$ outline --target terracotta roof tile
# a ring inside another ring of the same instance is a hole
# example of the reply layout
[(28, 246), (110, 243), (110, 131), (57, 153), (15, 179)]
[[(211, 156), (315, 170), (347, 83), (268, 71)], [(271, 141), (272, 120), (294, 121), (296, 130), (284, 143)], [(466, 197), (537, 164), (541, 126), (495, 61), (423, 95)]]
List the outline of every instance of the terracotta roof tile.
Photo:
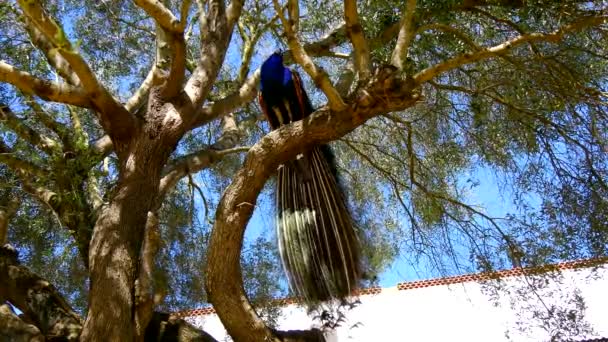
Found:
[[(398, 283), (396, 287), (399, 291), (462, 283), (473, 282), (524, 275), (525, 274), (531, 275), (544, 273), (559, 270), (571, 270), (583, 268), (599, 266), (608, 263), (608, 257), (562, 262), (555, 264), (523, 268), (516, 268), (491, 272), (461, 275), (441, 278)], [(210, 306), (202, 308), (182, 311), (172, 314), (176, 317), (180, 318), (215, 314), (215, 310)], [(381, 287), (373, 287), (358, 289), (352, 294), (356, 296), (380, 294), (383, 290)], [(281, 306), (300, 304), (300, 301), (292, 297), (274, 300), (273, 304)], [(608, 342), (608, 338), (599, 338), (599, 339), (579, 341), (576, 342)]]

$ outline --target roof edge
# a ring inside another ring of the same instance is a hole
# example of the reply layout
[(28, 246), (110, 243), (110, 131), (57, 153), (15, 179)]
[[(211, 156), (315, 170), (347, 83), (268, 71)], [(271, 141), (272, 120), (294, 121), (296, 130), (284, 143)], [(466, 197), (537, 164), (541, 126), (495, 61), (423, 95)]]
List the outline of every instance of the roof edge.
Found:
[[(580, 260), (560, 262), (560, 263), (529, 267), (518, 267), (510, 269), (497, 271), (476, 273), (414, 281), (396, 283), (396, 289), (400, 291), (439, 286), (471, 282), (479, 282), (528, 275), (536, 275), (555, 271), (574, 270), (584, 268), (589, 268), (601, 266), (608, 263), (608, 257), (593, 258)], [(215, 310), (211, 305), (203, 308), (181, 311), (173, 313), (172, 316), (180, 318), (216, 314)], [(380, 294), (385, 289), (393, 288), (395, 287), (376, 287), (363, 288), (356, 290), (352, 296), (375, 295)], [(301, 304), (302, 302), (296, 298), (292, 297), (273, 300), (273, 304), (279, 306), (284, 306), (294, 304)]]

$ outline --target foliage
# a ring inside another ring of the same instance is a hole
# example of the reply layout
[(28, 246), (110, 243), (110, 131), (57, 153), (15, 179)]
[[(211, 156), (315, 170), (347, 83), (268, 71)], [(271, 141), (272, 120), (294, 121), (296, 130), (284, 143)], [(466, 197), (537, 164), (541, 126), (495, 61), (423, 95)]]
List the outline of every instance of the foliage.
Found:
[[(332, 144), (350, 206), (358, 219), (367, 263), (367, 277), (373, 282), (400, 256), (440, 274), (536, 265), (564, 260), (608, 256), (608, 116), (607, 107), (608, 29), (604, 21), (568, 31), (558, 38), (531, 40), (472, 62), (452, 65), (418, 85), (424, 98), (411, 108), (377, 116)], [(0, 197), (21, 197), (21, 205), (11, 222), (8, 241), (19, 248), (25, 264), (54, 283), (80, 312), (86, 312), (88, 245), (101, 208), (113, 198), (119, 179), (120, 158), (104, 141), (105, 134), (93, 109), (47, 101), (0, 82)], [(160, 212), (160, 250), (155, 259), (155, 290), (165, 295), (160, 307), (169, 310), (188, 309), (206, 302), (203, 267), (218, 201), (243, 161), (244, 149), (232, 152), (231, 147), (253, 145), (269, 131), (254, 100), (248, 100), (231, 113), (185, 133), (173, 153), (163, 176), (174, 166), (200, 152), (230, 151), (213, 157), (207, 165), (191, 173), (188, 168), (164, 198)], [(414, 31), (401, 72), (403, 78), (415, 76), (464, 54), (480, 55), (485, 49), (522, 36), (547, 34), (593, 18), (605, 18), (603, 1), (434, 1), (418, 0), (410, 27)], [(133, 2), (121, 0), (93, 1), (45, 0), (44, 9), (54, 18), (102, 84), (123, 104), (137, 91), (153, 66), (164, 67), (156, 21)], [(290, 47), (270, 0), (246, 1), (223, 65), (206, 101), (219, 101), (240, 88), (273, 49)], [(344, 17), (342, 2), (311, 0), (300, 4), (299, 36), (306, 45), (331, 35), (332, 41), (310, 55), (327, 70), (333, 83), (345, 82), (351, 100), (364, 85), (358, 76), (348, 79), (353, 49), (345, 28), (339, 29)], [(272, 179), (258, 202), (264, 224), (250, 225), (251, 235), (263, 236), (245, 240), (241, 261), (246, 290), (255, 305), (263, 306), (285, 293), (271, 233)], [(59, 82), (61, 77), (33, 36), (31, 22), (14, 0), (0, 4), (0, 60), (42, 79)], [(359, 19), (368, 43), (372, 67), (390, 63), (404, 12), (404, 1), (358, 1)], [(185, 78), (193, 76), (201, 46), (200, 11), (209, 7), (193, 5), (187, 13)], [(485, 203), (498, 194), (480, 194), (482, 174), (492, 174), (502, 193), (507, 211), (496, 216)], [(318, 107), (325, 105), (326, 97), (307, 76), (305, 83)], [(163, 1), (173, 13), (179, 13), (182, 1)], [(270, 323), (276, 320), (277, 309), (269, 306), (264, 309)], [(231, 119), (237, 123), (237, 134), (226, 134)], [(132, 113), (142, 116), (147, 107), (143, 101)], [(0, 81), (11, 83), (7, 76), (0, 75)]]

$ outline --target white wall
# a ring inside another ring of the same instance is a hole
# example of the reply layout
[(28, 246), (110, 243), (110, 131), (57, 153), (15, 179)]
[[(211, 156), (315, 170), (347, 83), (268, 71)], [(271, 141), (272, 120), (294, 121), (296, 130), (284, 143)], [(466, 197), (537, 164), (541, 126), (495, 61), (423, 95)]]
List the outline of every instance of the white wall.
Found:
[[(395, 287), (383, 289), (380, 294), (360, 296), (361, 304), (346, 313), (347, 321), (336, 331), (328, 333), (329, 340), (340, 341), (512, 341), (530, 342), (549, 341), (565, 323), (534, 316), (535, 311), (546, 314), (546, 308), (557, 307), (566, 312), (578, 309), (570, 302), (577, 290), (586, 306), (583, 322), (593, 333), (575, 332), (569, 336), (575, 340), (594, 337), (608, 337), (608, 272), (605, 267), (594, 273), (587, 269), (563, 271), (558, 282), (552, 282), (535, 291), (528, 285), (536, 278), (511, 277), (503, 278), (502, 282), (506, 287), (497, 292), (501, 296), (495, 297), (479, 283), (471, 282), (404, 290), (399, 290)], [(308, 316), (305, 309), (295, 305), (287, 305), (277, 326), (281, 329), (305, 329), (320, 325)], [(229, 340), (217, 315), (187, 316), (188, 321), (203, 329), (220, 341)], [(349, 328), (358, 322), (358, 327)]]

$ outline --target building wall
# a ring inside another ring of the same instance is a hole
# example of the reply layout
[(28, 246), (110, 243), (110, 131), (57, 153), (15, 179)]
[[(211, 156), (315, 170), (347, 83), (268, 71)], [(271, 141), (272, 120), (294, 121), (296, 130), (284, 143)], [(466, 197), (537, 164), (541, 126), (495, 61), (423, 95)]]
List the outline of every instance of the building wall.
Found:
[[(346, 320), (336, 329), (326, 333), (329, 341), (512, 341), (530, 342), (547, 341), (558, 335), (567, 340), (580, 340), (608, 336), (608, 272), (606, 268), (565, 269), (561, 272), (547, 273), (542, 276), (507, 276), (498, 281), (481, 280), (478, 276), (457, 279), (478, 279), (474, 281), (455, 282), (455, 277), (423, 282), (406, 283), (397, 287), (366, 291), (379, 293), (361, 295), (359, 305), (345, 313)], [(320, 327), (320, 322), (312, 318), (303, 307), (294, 304), (284, 306), (277, 328), (284, 330)], [(216, 314), (188, 315), (187, 320), (206, 331), (222, 342), (230, 340)]]

